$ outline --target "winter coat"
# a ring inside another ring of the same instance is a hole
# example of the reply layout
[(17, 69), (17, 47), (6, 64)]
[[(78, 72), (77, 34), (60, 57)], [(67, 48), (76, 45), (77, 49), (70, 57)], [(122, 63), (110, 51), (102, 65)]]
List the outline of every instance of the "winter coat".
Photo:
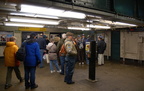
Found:
[(106, 42), (105, 44), (104, 40), (100, 40), (99, 42), (98, 40), (97, 49), (98, 54), (103, 54), (106, 48)]
[(48, 51), (49, 60), (57, 60), (57, 55), (56, 51), (57, 53), (57, 48), (55, 44), (54, 43), (50, 43), (46, 46), (48, 47), (46, 48), (49, 52)]
[(8, 42), (7, 41), (6, 46), (3, 53), (4, 54), (5, 66), (9, 67), (13, 67), (18, 66), (20, 65), (20, 61), (19, 61), (15, 59), (15, 55), (18, 49), (18, 47), (15, 42)]
[(44, 49), (45, 51), (46, 45), (46, 39), (42, 38), (37, 39), (36, 41), (39, 45), (40, 50), (41, 49)]
[(65, 55), (70, 56), (76, 56), (77, 54), (77, 50), (75, 46), (75, 45), (72, 40), (68, 39), (66, 39), (65, 42), (65, 46), (67, 54)]
[[(38, 44), (37, 41), (36, 43), (34, 39), (30, 39), (25, 42), (26, 44), (25, 45), (26, 55), (24, 63), (24, 66), (37, 66), (39, 62), (40, 64), (41, 60), (42, 62), (40, 54), (40, 49)], [(24, 43), (23, 42), (23, 44), (24, 44)]]
[(63, 45), (63, 44), (65, 40), (66, 39), (60, 39), (60, 40), (57, 45), (57, 52), (58, 54), (60, 50), (62, 45)]

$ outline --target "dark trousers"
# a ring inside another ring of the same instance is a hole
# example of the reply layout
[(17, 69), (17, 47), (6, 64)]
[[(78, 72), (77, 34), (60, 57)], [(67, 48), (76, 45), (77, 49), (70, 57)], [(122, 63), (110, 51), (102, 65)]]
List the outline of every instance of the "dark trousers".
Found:
[(75, 56), (66, 56), (66, 58), (65, 58), (67, 63), (66, 64), (66, 73), (64, 81), (68, 83), (71, 83), (72, 81), (72, 79), (74, 71), (75, 64), (76, 58)]
[(29, 86), (34, 87), (35, 85), (35, 75), (36, 67), (35, 66), (33, 67), (29, 66), (25, 66), (24, 68), (25, 72), (25, 86), (27, 87), (31, 87)]
[(7, 67), (7, 73), (6, 80), (6, 84), (11, 84), (12, 72), (14, 70), (17, 78), (20, 80), (22, 79), (21, 74), (19, 68), (19, 66), (14, 66), (16, 67)]
[(84, 62), (85, 58), (85, 50), (83, 49), (79, 49), (79, 55), (78, 53), (79, 61), (80, 63)]

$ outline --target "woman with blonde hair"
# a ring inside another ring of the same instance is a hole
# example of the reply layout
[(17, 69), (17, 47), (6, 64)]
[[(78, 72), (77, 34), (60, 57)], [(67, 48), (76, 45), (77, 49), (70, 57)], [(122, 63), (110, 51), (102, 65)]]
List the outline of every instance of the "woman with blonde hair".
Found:
[(18, 47), (15, 42), (16, 41), (16, 37), (12, 36), (6, 44), (6, 46), (3, 53), (4, 55), (5, 66), (7, 67), (7, 73), (6, 80), (5, 89), (6, 89), (12, 86), (11, 82), (12, 74), (13, 69), (14, 70), (17, 77), (20, 81), (21, 83), (23, 80), (21, 76), (20, 69), (19, 71), (20, 61), (16, 60), (15, 55), (18, 49)]

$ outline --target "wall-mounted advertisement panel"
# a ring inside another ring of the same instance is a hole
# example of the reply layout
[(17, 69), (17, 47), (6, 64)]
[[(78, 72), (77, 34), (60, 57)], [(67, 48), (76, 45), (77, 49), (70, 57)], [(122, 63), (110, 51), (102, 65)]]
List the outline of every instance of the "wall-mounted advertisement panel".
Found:
[(11, 31), (0, 31), (0, 46), (5, 46), (7, 41), (9, 41), (9, 38), (15, 34)]

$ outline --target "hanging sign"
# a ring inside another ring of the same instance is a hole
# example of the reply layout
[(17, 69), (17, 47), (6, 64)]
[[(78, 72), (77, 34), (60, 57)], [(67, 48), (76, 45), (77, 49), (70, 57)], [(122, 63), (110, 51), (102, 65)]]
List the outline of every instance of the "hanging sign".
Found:
[(46, 28), (38, 28), (26, 27), (19, 27), (18, 30), (23, 31), (46, 31)]

